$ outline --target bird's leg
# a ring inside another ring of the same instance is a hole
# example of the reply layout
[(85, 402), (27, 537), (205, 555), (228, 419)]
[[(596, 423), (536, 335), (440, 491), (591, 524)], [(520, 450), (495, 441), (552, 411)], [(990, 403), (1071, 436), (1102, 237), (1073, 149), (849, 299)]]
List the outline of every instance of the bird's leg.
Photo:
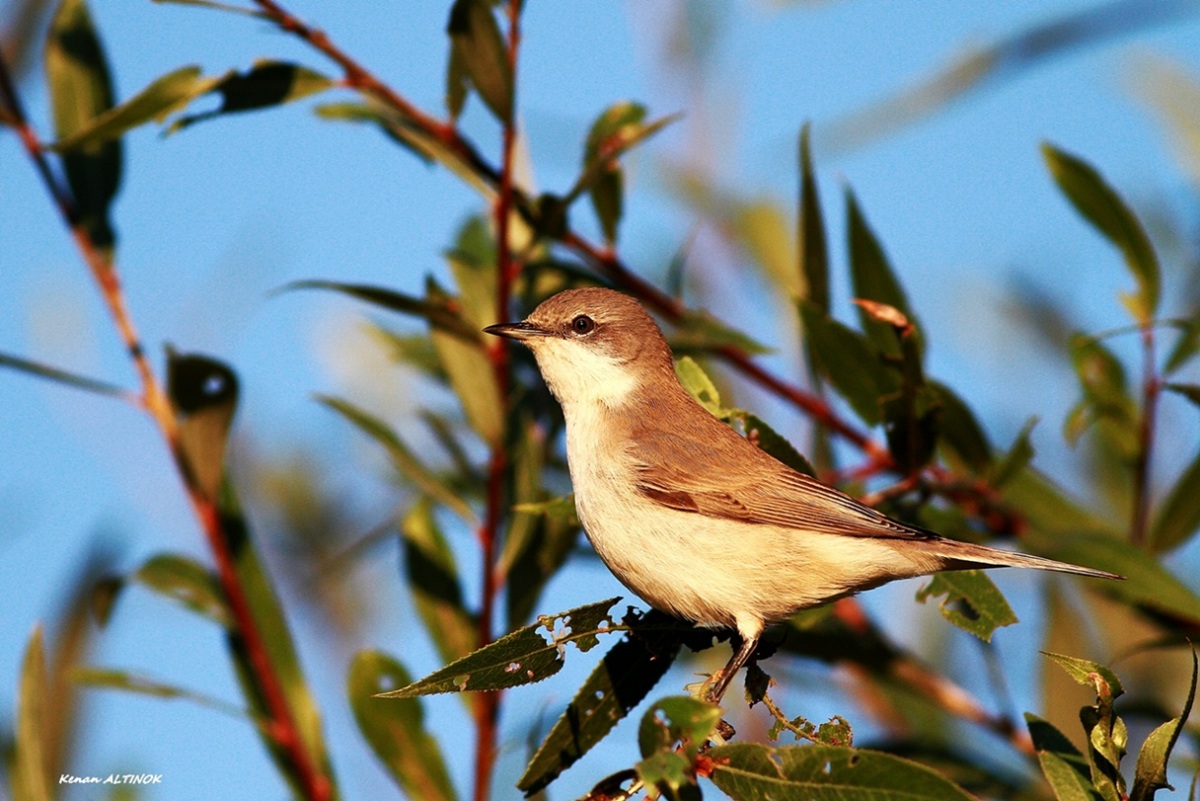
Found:
[(755, 650), (759, 642), (759, 637), (743, 637), (740, 648), (734, 652), (729, 662), (715, 675), (711, 685), (705, 695), (705, 700), (719, 704), (729, 685), (735, 675), (747, 662)]

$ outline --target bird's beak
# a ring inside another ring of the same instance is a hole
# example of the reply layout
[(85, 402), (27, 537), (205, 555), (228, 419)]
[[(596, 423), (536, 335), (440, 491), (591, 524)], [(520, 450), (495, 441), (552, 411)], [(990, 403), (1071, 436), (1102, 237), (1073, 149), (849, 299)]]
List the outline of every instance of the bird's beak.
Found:
[(520, 341), (535, 337), (544, 336), (548, 333), (543, 329), (526, 321), (492, 325), (482, 329), (486, 333)]

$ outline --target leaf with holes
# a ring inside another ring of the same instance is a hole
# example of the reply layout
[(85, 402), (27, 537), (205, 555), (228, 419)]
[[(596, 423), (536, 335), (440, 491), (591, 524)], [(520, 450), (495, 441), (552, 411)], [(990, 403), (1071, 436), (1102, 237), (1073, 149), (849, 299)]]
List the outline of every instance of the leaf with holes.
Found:
[(1007, 601), (991, 579), (981, 569), (938, 573), (932, 576), (929, 582), (918, 591), (916, 598), (920, 602), (944, 596), (939, 606), (942, 616), (959, 628), (976, 636), (985, 642), (989, 642), (996, 629), (1019, 622)]

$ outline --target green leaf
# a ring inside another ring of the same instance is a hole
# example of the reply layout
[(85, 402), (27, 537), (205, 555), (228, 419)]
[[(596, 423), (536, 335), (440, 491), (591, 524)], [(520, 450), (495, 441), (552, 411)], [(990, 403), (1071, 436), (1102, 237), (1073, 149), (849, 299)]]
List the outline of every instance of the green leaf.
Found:
[(153, 121), (162, 122), (172, 113), (182, 108), (195, 99), (211, 91), (222, 83), (223, 77), (205, 77), (198, 66), (184, 66), (160, 77), (130, 99), (92, 118), (87, 124), (60, 138), (51, 147), (60, 152), (69, 153), (94, 147), (116, 140), (129, 130)]
[(38, 377), (43, 378), (94, 393), (115, 397), (132, 402), (139, 402), (137, 395), (118, 386), (96, 379), (74, 373), (41, 363), (6, 354), (0, 352), (0, 367), (6, 367)]
[[(84, 0), (62, 0), (51, 22), (44, 55), (47, 78), (57, 137), (62, 141), (86, 127), (113, 106), (113, 94), (109, 69), (103, 48)], [(63, 169), (75, 203), (79, 225), (110, 264), (116, 238), (110, 219), (110, 207), (119, 189), (122, 173), (122, 151), (120, 141), (97, 142), (62, 156)]]
[(487, 0), (456, 0), (451, 9), (447, 30), (456, 59), (483, 101), (501, 122), (508, 123), (513, 115), (514, 79), (505, 44), (490, 4)]
[(1195, 405), (1200, 406), (1200, 385), (1187, 383), (1169, 382), (1163, 385), (1164, 389), (1180, 395), (1186, 398)]
[(898, 388), (895, 376), (882, 362), (866, 337), (827, 315), (809, 301), (800, 301), (799, 308), (811, 355), (821, 372), (861, 419), (870, 425), (875, 425), (883, 421), (881, 399)]
[(1146, 739), (1139, 754), (1135, 772), (1135, 778), (1129, 801), (1151, 801), (1158, 789), (1175, 789), (1168, 783), (1167, 768), (1170, 755), (1190, 715), (1196, 694), (1198, 666), (1196, 651), (1194, 645), (1191, 649), (1192, 661), (1192, 675), (1187, 698), (1180, 716), (1156, 728)]
[(1200, 349), (1200, 319), (1194, 318), (1181, 321), (1176, 325), (1181, 331), (1163, 367), (1163, 373), (1168, 376), (1185, 366)]
[(48, 689), (42, 630), (39, 625), (34, 630), (26, 647), (22, 662), (16, 726), (16, 740), (12, 766), (13, 793), (15, 801), (50, 801), (54, 796), (51, 787), (50, 768), (46, 751), (46, 728), (50, 722), (45, 719)]
[(445, 254), (462, 299), (454, 305), (459, 307), (459, 314), (477, 334), (483, 327), (498, 322), (496, 304), (498, 277), (496, 247), (486, 221), (478, 216), (471, 216), (457, 232), (454, 248)]
[(567, 496), (559, 497), (537, 502), (524, 503), (513, 506), (514, 511), (543, 515), (576, 527), (580, 525), (578, 518), (573, 494)]
[(647, 786), (654, 788), (669, 799), (698, 798), (699, 794), (696, 784), (696, 764), (700, 749), (709, 739), (721, 718), (722, 711), (719, 706), (688, 696), (663, 698), (651, 706), (644, 715), (639, 726), (638, 739), (643, 760), (635, 767), (639, 776)]
[(948, 447), (974, 474), (982, 474), (990, 468), (992, 460), (992, 448), (978, 420), (968, 405), (947, 386), (938, 382), (930, 381), (929, 383), (939, 397), (940, 408), (939, 429), (940, 439), (938, 443)]
[(385, 698), (407, 698), (440, 693), (503, 689), (537, 682), (556, 674), (563, 665), (566, 645), (572, 643), (585, 652), (598, 644), (597, 636), (619, 630), (607, 612), (620, 598), (611, 598), (554, 615), (540, 616), (537, 623), (517, 630), (407, 686), (378, 695)]
[(829, 261), (825, 225), (812, 162), (811, 141), (811, 123), (806, 123), (802, 126), (799, 143), (801, 175), (798, 228), (799, 236), (800, 272), (804, 279), (804, 297), (817, 309), (828, 315), (830, 306), (829, 273)]
[(1081, 685), (1093, 688), (1099, 696), (1114, 699), (1122, 695), (1124, 691), (1120, 681), (1114, 672), (1105, 666), (1093, 661), (1065, 655), (1043, 652), (1048, 657), (1057, 664), (1074, 680)]
[(167, 384), (168, 395), (179, 417), (180, 448), (186, 463), (188, 484), (210, 499), (217, 498), (224, 473), (224, 459), (228, 436), (238, 402), (238, 382), (236, 374), (225, 364), (204, 356), (193, 354), (180, 354), (168, 347)]
[(1093, 788), (1088, 761), (1061, 732), (1048, 722), (1026, 712), (1025, 717), (1040, 765), (1057, 801), (1101, 801), (1101, 797)]
[[(869, 226), (853, 193), (847, 188), (846, 197), (847, 229), (854, 297), (888, 305), (902, 313), (914, 327), (920, 327), (902, 288), (891, 267), (881, 244)], [(860, 308), (859, 315), (862, 329), (878, 350), (884, 353), (898, 353), (899, 349), (895, 332), (890, 324), (879, 320), (865, 309)]]
[(1141, 223), (1121, 198), (1095, 169), (1081, 159), (1044, 142), (1042, 152), (1055, 181), (1079, 214), (1089, 222), (1121, 252), (1138, 285), (1137, 294), (1122, 297), (1138, 324), (1148, 324), (1156, 315), (1160, 296), (1160, 270), (1157, 256)]
[(425, 466), (399, 437), (397, 433), (380, 419), (347, 401), (326, 396), (318, 396), (317, 400), (346, 419), (384, 448), (397, 472), (413, 483), (415, 487), (452, 511), (467, 522), (475, 522), (475, 516), (471, 507), (440, 478)]
[(754, 414), (739, 410), (732, 415), (740, 420), (746, 437), (759, 448), (793, 469), (810, 476), (815, 476), (816, 473), (811, 463), (787, 440)]
[(971, 801), (971, 796), (936, 772), (922, 765), (890, 754), (848, 747), (815, 745), (775, 747), (749, 743), (739, 743), (712, 748), (707, 755), (714, 763), (711, 779), (722, 791), (736, 799), (791, 799), (809, 801), (889, 801), (893, 799), (939, 801)]
[(447, 63), (445, 91), (445, 102), (450, 122), (456, 124), (465, 106), (469, 90), (469, 80), (465, 64), (456, 47), (451, 46)]
[(182, 604), (192, 610), (228, 628), (232, 623), (223, 592), (215, 576), (205, 567), (191, 558), (180, 555), (164, 553), (152, 557), (143, 564), (133, 576), (134, 580), (152, 590)]
[(716, 417), (725, 420), (731, 412), (721, 405), (719, 392), (712, 380), (698, 363), (691, 356), (683, 356), (675, 363), (675, 373), (681, 384), (698, 403)]
[(1200, 452), (1176, 480), (1175, 484), (1161, 504), (1150, 533), (1148, 544), (1152, 551), (1160, 553), (1172, 550), (1189, 541), (1200, 528), (1200, 494), (1197, 490), (1200, 485)]
[(1003, 595), (989, 577), (981, 569), (937, 573), (917, 592), (916, 599), (923, 603), (930, 598), (945, 596), (938, 609), (944, 617), (956, 626), (988, 643), (997, 628), (1015, 624), (1018, 620)]
[(1035, 451), (1031, 439), (1032, 431), (1038, 421), (1038, 417), (1031, 417), (1024, 425), (1006, 454), (994, 463), (991, 470), (990, 485), (998, 490), (1007, 484), (1031, 462), (1035, 455)]
[(72, 680), (79, 685), (94, 688), (110, 689), (167, 700), (186, 700), (236, 718), (244, 719), (248, 716), (246, 711), (216, 698), (155, 680), (144, 676), (121, 670), (88, 666), (79, 666), (72, 673)]
[(319, 280), (305, 280), (290, 283), (284, 286), (281, 291), (289, 291), (297, 289), (323, 289), (339, 292), (388, 310), (422, 318), (435, 328), (460, 338), (467, 342), (478, 343), (482, 341), (480, 331), (465, 321), (458, 306), (446, 295), (422, 299), (381, 287)]
[(460, 580), (453, 554), (434, 518), (432, 506), (424, 497), (409, 511), (400, 524), (403, 539), (405, 571), (417, 610), (442, 659), (448, 662), (460, 658), (470, 652), (476, 644), (476, 620), (464, 605)]
[(456, 797), (438, 742), (425, 727), (423, 709), (419, 698), (385, 701), (373, 696), (410, 684), (411, 676), (400, 662), (388, 655), (378, 651), (364, 650), (356, 654), (349, 669), (347, 681), (350, 704), (360, 731), (379, 759), (408, 797), (432, 801), (453, 801)]
[(681, 639), (677, 631), (656, 629), (654, 624), (667, 616), (652, 611), (641, 619), (642, 626), (627, 617), (624, 622), (632, 626), (628, 634), (606, 653), (600, 664), (593, 670), (541, 744), (516, 785), (527, 794), (541, 790), (603, 739), (630, 711), (641, 702), (672, 665), (680, 649)]
[(675, 323), (676, 328), (669, 341), (675, 354), (685, 354), (689, 352), (709, 352), (731, 346), (749, 355), (769, 354), (771, 350), (744, 333), (728, 326), (704, 310), (687, 310)]
[(218, 92), (222, 97), (222, 104), (218, 109), (177, 119), (167, 128), (167, 133), (173, 133), (199, 122), (223, 115), (261, 109), (293, 102), (326, 90), (336, 85), (333, 80), (313, 70), (295, 64), (271, 60), (259, 60), (245, 73), (232, 72), (222, 77), (204, 92)]

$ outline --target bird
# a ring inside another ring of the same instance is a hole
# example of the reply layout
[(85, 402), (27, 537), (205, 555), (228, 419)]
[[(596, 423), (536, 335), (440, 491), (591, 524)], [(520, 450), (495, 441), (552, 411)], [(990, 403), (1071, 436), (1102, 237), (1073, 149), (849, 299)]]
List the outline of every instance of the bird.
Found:
[(671, 349), (656, 322), (634, 298), (610, 288), (586, 287), (561, 291), (544, 300), (523, 321), (491, 325), (482, 330), (529, 347), (545, 383), (563, 410), (568, 464), (578, 518), (596, 553), (619, 581), (653, 608), (710, 629), (735, 630), (740, 641), (728, 663), (705, 683), (705, 700), (719, 704), (735, 674), (750, 660), (766, 627), (802, 611), (899, 579), (943, 571), (1012, 566), (1113, 579), (1114, 573), (951, 539), (889, 517), (838, 490), (775, 459), (702, 407), (678, 381)]

